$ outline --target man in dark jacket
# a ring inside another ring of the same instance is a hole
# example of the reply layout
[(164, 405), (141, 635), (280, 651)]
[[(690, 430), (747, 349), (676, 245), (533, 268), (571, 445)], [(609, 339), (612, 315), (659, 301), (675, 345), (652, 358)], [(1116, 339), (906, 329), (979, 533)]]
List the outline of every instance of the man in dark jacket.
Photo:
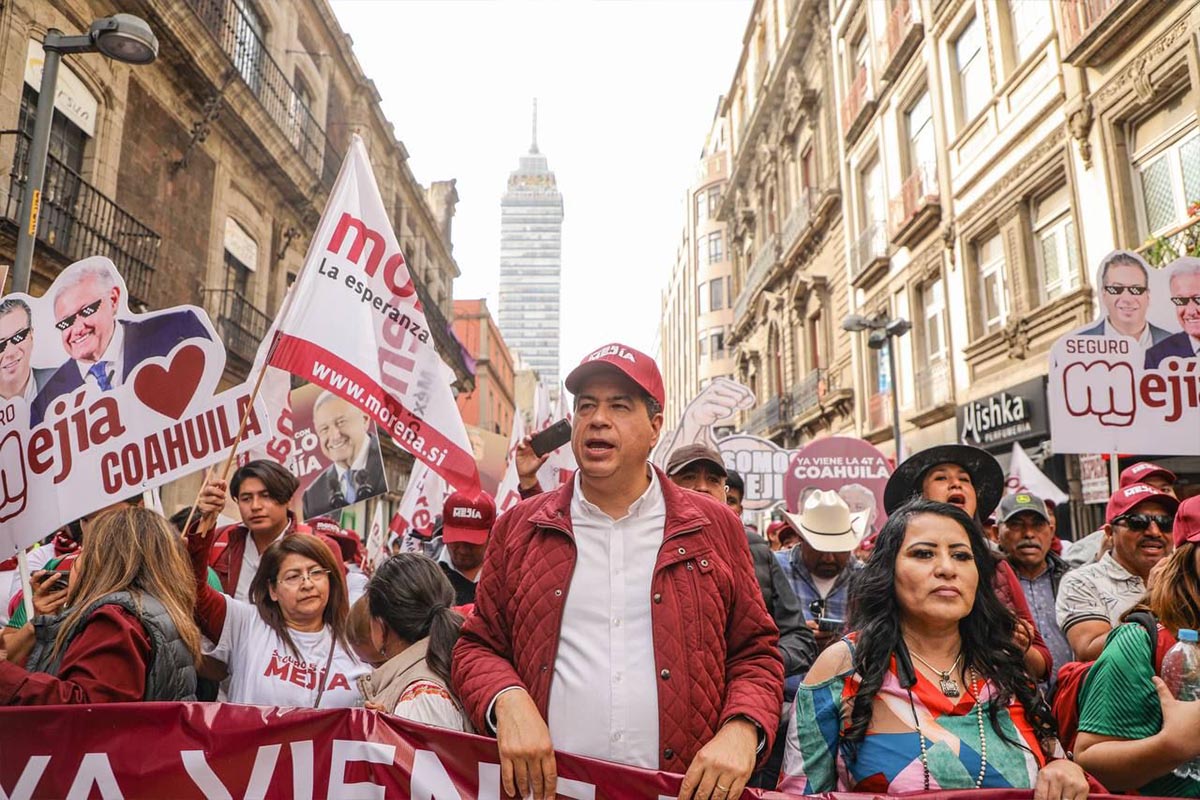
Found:
[[(1017, 576), (1033, 617), (1049, 648), (1055, 665), (1061, 665), (1074, 660), (1072, 649), (1056, 620), (1055, 607), (1060, 581), (1070, 568), (1066, 561), (1051, 550), (1054, 533), (1044, 501), (1039, 497), (1026, 491), (1004, 496), (997, 512), (1000, 545)], [(1055, 684), (1055, 675), (1052, 669), (1048, 683), (1051, 691)]]
[(519, 504), (496, 520), (478, 587), (474, 612), (465, 622), (453, 656), (453, 687), (477, 730), (496, 733), (505, 795), (554, 798), (557, 781), (553, 749), (684, 775), (681, 793), (701, 800), (739, 798), (758, 760), (768, 755), (776, 733), (782, 701), (783, 667), (774, 626), (757, 591), (742, 525), (727, 507), (697, 492), (683, 491), (647, 462), (662, 428), (663, 381), (651, 357), (618, 343), (591, 353), (564, 381), (575, 400), (571, 444), (579, 466), (574, 480)]

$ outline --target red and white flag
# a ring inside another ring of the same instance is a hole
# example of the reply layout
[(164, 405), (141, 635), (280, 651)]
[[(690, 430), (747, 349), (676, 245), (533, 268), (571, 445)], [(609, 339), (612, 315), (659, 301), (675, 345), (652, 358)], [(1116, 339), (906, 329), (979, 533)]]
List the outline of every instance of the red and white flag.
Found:
[(519, 412), (513, 416), (513, 426), (508, 447), (506, 471), (497, 489), (496, 497), (497, 513), (501, 514), (513, 507), (521, 500), (519, 492), (519, 476), (517, 471), (516, 456), (517, 446), (526, 435), (526, 431), (523, 414)]
[[(538, 472), (538, 480), (541, 487), (548, 492), (571, 479), (578, 466), (569, 442), (568, 443), (553, 451)], [(535, 417), (538, 431), (543, 430), (561, 419), (571, 420), (571, 415), (566, 402), (565, 391), (560, 387), (556, 405), (550, 401), (548, 389), (539, 381), (535, 396)]]
[(384, 525), (383, 508), (382, 499), (375, 502), (375, 510), (371, 522), (366, 543), (366, 557), (368, 563), (373, 570), (389, 557), (387, 530)]
[(438, 474), (421, 462), (415, 462), (413, 469), (396, 513), (403, 523), (403, 551), (419, 550), (421, 542), (427, 541), (431, 538), (437, 516), (441, 514), (446, 499), (453, 491)]
[(278, 322), (278, 336), (268, 363), (321, 386), (363, 410), (402, 447), (452, 485), (466, 491), (479, 487), (479, 474), (465, 426), (451, 390), (454, 375), (436, 351), (430, 329), (404, 257), (397, 243), (361, 138), (354, 136), (310, 246), (303, 269), (292, 291), (292, 298)]

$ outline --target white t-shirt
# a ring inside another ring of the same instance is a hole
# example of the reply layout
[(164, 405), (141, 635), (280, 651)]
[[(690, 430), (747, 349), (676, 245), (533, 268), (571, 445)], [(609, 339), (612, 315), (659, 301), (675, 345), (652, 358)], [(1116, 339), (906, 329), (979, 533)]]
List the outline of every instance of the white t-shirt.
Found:
[(285, 643), (263, 620), (255, 606), (226, 597), (226, 616), (221, 638), (217, 645), (205, 654), (225, 663), (229, 670), (228, 701), (235, 703), (289, 707), (315, 707), (321, 683), (321, 675), (329, 658), (330, 648), (334, 647), (320, 708), (352, 707), (363, 703), (357, 678), (372, 671), (351, 653), (334, 644), (331, 629), (327, 626), (320, 632), (290, 632), (300, 655), (298, 661)]

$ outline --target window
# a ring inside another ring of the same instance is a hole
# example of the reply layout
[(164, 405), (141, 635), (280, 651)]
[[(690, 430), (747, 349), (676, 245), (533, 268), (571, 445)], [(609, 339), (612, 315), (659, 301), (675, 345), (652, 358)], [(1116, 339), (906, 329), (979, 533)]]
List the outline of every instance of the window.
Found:
[(1037, 262), (1041, 274), (1042, 300), (1054, 299), (1078, 287), (1080, 283), (1080, 269), (1075, 237), (1075, 227), (1071, 213), (1068, 189), (1065, 185), (1035, 202), (1033, 212)]
[(294, 78), (294, 87), (290, 112), (290, 121), (292, 129), (292, 145), (308, 155), (313, 148), (313, 130), (314, 122), (311, 111), (313, 104), (313, 94), (297, 74)]
[(815, 162), (813, 150), (810, 146), (804, 152), (801, 158), (801, 165), (800, 174), (802, 187), (806, 189), (810, 189), (815, 186), (816, 181)]
[(721, 189), (718, 184), (708, 188), (707, 193), (708, 219), (715, 218), (720, 202)]
[(886, 219), (886, 199), (883, 177), (882, 164), (876, 159), (860, 172), (860, 186), (861, 202), (860, 206), (861, 220), (861, 229), (865, 231)]
[[(1192, 122), (1189, 130), (1186, 126), (1183, 135), (1167, 140), (1168, 144), (1148, 147), (1146, 155), (1135, 156), (1134, 168), (1140, 187), (1144, 223), (1147, 234), (1158, 235), (1188, 219), (1187, 207), (1200, 199), (1200, 134)], [(1138, 147), (1162, 128), (1161, 121), (1152, 119), (1138, 129), (1134, 137), (1134, 145)], [(1165, 137), (1155, 136), (1160, 142)]]
[(973, 18), (963, 29), (954, 43), (955, 66), (958, 74), (958, 96), (961, 126), (967, 124), (978, 116), (990, 98), (991, 90), (987, 55), (984, 47), (982, 26), (977, 18)]
[(985, 333), (991, 333), (1001, 328), (1007, 321), (1007, 301), (1004, 271), (1004, 256), (1001, 237), (996, 235), (978, 245), (977, 254), (979, 267), (981, 298), (981, 307)]
[(232, 17), (234, 54), (233, 59), (236, 68), (253, 92), (258, 95), (262, 87), (262, 64), (264, 53), (265, 25), (261, 16), (250, 0), (233, 0), (234, 13)]
[(711, 342), (711, 347), (710, 351), (713, 358), (722, 358), (725, 356), (724, 335), (724, 329), (712, 333), (710, 338)]
[[(932, 172), (936, 163), (936, 147), (930, 97), (928, 92), (923, 92), (905, 114), (906, 127), (910, 143), (910, 155), (909, 174), (913, 174), (922, 167), (926, 167)], [(926, 186), (924, 190), (934, 188)]]
[(714, 311), (721, 310), (724, 306), (724, 280), (719, 278), (713, 280), (709, 283), (710, 295), (710, 308)]
[(701, 190), (695, 194), (695, 212), (696, 224), (699, 225), (708, 219), (710, 214), (708, 204), (708, 194), (706, 190)]
[(852, 56), (850, 67), (849, 83), (852, 84), (857, 78), (859, 74), (867, 71), (870, 58), (870, 41), (864, 29), (853, 42), (851, 50)]
[(1052, 30), (1051, 13), (1051, 4), (1042, 0), (1008, 0), (1014, 52), (1018, 66), (1030, 58), (1043, 43)]
[[(75, 232), (76, 214), (89, 212), (76, 208), (82, 182), (81, 174), (88, 135), (58, 110), (52, 113), (48, 156), (63, 165), (66, 169), (57, 169), (52, 165), (47, 169), (42, 188), (42, 203), (39, 217), (38, 237), (51, 244), (61, 252), (67, 252)], [(27, 160), (35, 126), (38, 97), (37, 91), (27, 85), (23, 89), (18, 124), (18, 128), (24, 136), (18, 141), (18, 153), (23, 152)]]
[(698, 339), (698, 354), (701, 359), (705, 359), (707, 356), (707, 335), (703, 332)]
[(697, 314), (703, 314), (709, 312), (708, 303), (708, 298), (705, 293), (703, 284), (699, 284), (696, 289), (697, 293)]
[(723, 260), (722, 247), (722, 233), (719, 230), (708, 235), (708, 264), (714, 264)]
[(943, 287), (941, 277), (926, 283), (921, 292), (922, 300), (924, 331), (924, 355), (929, 363), (945, 359), (945, 347), (943, 323), (943, 318), (945, 305)]

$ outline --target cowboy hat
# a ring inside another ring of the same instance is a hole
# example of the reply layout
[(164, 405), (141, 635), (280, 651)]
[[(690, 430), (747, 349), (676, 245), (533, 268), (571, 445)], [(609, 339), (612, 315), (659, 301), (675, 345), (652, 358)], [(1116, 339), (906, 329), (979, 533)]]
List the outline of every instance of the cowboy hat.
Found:
[(1003, 471), (994, 457), (980, 448), (958, 444), (946, 444), (927, 448), (911, 456), (899, 465), (890, 477), (885, 489), (884, 500), (885, 511), (890, 514), (903, 504), (921, 494), (921, 482), (928, 471), (939, 464), (950, 463), (961, 466), (969, 474), (977, 496), (977, 516), (983, 520), (994, 511), (1004, 492), (1005, 478)]
[(852, 514), (844, 500), (835, 491), (816, 490), (807, 497), (799, 515), (785, 512), (785, 517), (794, 528), (798, 530), (811, 547), (821, 552), (848, 552), (857, 547), (864, 534), (868, 520), (868, 512)]

